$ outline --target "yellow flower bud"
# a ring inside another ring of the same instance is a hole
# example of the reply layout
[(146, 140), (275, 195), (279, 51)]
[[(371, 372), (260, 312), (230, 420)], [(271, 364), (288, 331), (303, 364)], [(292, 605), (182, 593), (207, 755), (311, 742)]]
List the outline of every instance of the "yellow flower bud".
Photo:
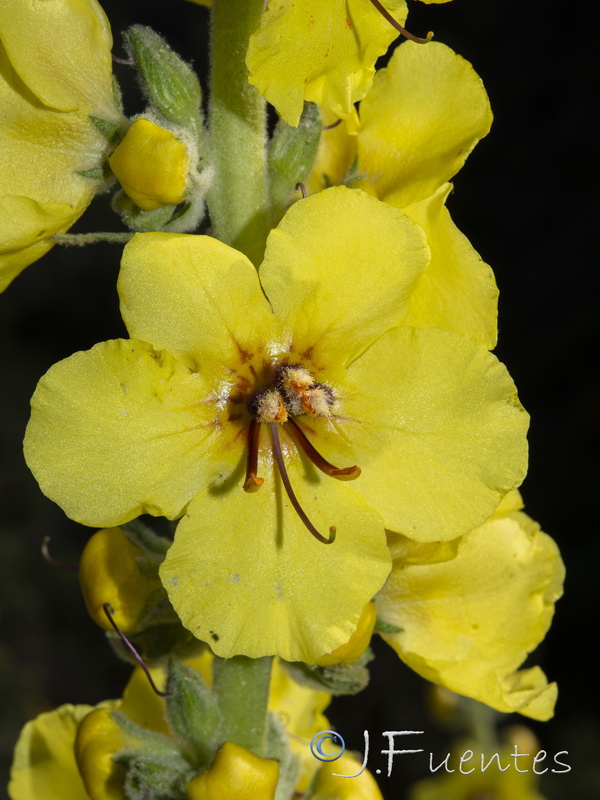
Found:
[(110, 166), (125, 192), (138, 207), (144, 210), (154, 210), (164, 205), (181, 203), (184, 198), (190, 158), (185, 144), (171, 132), (146, 119), (140, 118), (133, 122), (123, 139), (109, 159)]
[(121, 800), (125, 798), (124, 788), (125, 770), (113, 761), (113, 756), (125, 745), (125, 736), (106, 708), (97, 708), (89, 713), (78, 726), (74, 747), (75, 757), (79, 771), (87, 793), (92, 800)]
[(383, 800), (383, 796), (374, 778), (366, 768), (361, 774), (350, 778), (336, 776), (339, 775), (356, 775), (360, 769), (360, 762), (351, 756), (344, 754), (337, 760), (323, 764), (318, 773), (313, 796), (314, 800), (322, 800), (332, 798), (339, 800)]
[(87, 543), (80, 560), (79, 577), (84, 600), (89, 614), (100, 627), (106, 630), (113, 630), (103, 608), (104, 604), (109, 603), (113, 609), (112, 615), (118, 627), (125, 633), (136, 630), (137, 623), (148, 602), (149, 595), (159, 587), (158, 577), (155, 581), (139, 571), (136, 561), (142, 554), (127, 538), (119, 528), (110, 528), (97, 531)]
[(242, 800), (273, 800), (279, 776), (279, 765), (276, 760), (260, 758), (244, 748), (227, 741), (219, 751), (211, 767), (186, 784), (186, 793), (189, 800), (223, 800), (227, 798), (238, 798)]
[(373, 633), (377, 617), (375, 604), (371, 602), (365, 606), (359, 620), (356, 629), (348, 641), (343, 645), (317, 659), (317, 665), (324, 667), (340, 664), (350, 664), (356, 662), (368, 647)]

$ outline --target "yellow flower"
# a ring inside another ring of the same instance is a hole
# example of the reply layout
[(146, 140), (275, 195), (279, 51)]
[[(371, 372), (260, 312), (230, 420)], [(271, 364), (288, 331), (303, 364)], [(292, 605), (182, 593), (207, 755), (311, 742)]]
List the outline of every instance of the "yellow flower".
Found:
[(330, 653), (325, 654), (319, 658), (316, 662), (318, 666), (331, 666), (337, 664), (351, 664), (357, 661), (366, 650), (369, 645), (375, 626), (377, 615), (375, 604), (371, 601), (365, 607), (358, 621), (356, 629), (348, 641)]
[[(493, 273), (454, 224), (444, 204), (453, 186), (448, 181), (457, 173), (476, 144), (489, 130), (492, 118), (489, 102), (481, 81), (470, 64), (443, 44), (433, 42), (423, 46), (407, 41), (396, 49), (387, 68), (377, 71), (372, 88), (359, 107), (359, 115), (323, 132), (315, 165), (307, 184), (309, 194), (343, 181), (357, 158), (356, 170), (361, 179), (351, 184), (405, 211), (424, 229), (431, 252), (431, 261), (410, 300), (406, 323), (419, 327), (441, 327), (475, 339), (490, 349), (496, 345), (497, 290)], [(326, 115), (325, 120), (330, 125), (335, 118)]]
[[(372, 83), (376, 59), (384, 53), (399, 33), (368, 0), (270, 0), (263, 14), (259, 28), (250, 38), (247, 60), (250, 81), (273, 106), (284, 120), (295, 127), (298, 123), (305, 101), (312, 101), (342, 117), (350, 114), (353, 104), (364, 97)], [(405, 0), (384, 0), (383, 5), (401, 25), (408, 15)]]
[(171, 132), (144, 118), (139, 118), (132, 123), (125, 136), (109, 159), (110, 166), (125, 192), (138, 207), (145, 210), (153, 210), (168, 204), (178, 204), (184, 200), (187, 184), (187, 178), (190, 160), (186, 144)]
[(55, 365), (39, 384), (25, 441), (26, 457), (44, 492), (83, 524), (114, 526), (143, 513), (183, 518), (161, 569), (161, 579), (183, 624), (221, 656), (278, 654), (287, 659), (310, 662), (348, 641), (366, 604), (381, 587), (390, 569), (384, 526), (421, 541), (452, 539), (484, 521), (525, 474), (527, 419), (505, 368), (479, 344), (442, 330), (418, 330), (402, 325), (411, 291), (429, 259), (422, 231), (405, 214), (360, 192), (337, 186), (294, 205), (270, 236), (259, 275), (244, 255), (209, 237), (160, 234), (137, 235), (125, 249), (119, 284), (123, 315), (132, 339), (106, 342)]
[(557, 546), (526, 514), (514, 508), (520, 506), (518, 493), (511, 493), (493, 517), (483, 525), (451, 542), (419, 544), (400, 536), (390, 534), (393, 565), (391, 577), (376, 598), (378, 613), (383, 620), (401, 628), (402, 632), (382, 635), (405, 663), (426, 679), (484, 703), (502, 712), (517, 712), (535, 719), (546, 720), (552, 716), (557, 694), (556, 684), (549, 684), (540, 668), (518, 669), (528, 655), (544, 637), (553, 616), (555, 601), (561, 596), (564, 570)]
[(100, 167), (105, 158), (109, 143), (92, 122), (90, 115), (117, 127), (122, 122), (113, 97), (111, 58), (112, 37), (107, 19), (96, 0), (48, 0), (33, 4), (25, 0), (4, 0), (0, 5), (0, 104), (3, 110), (0, 125), (0, 290), (4, 289), (25, 267), (45, 254), (52, 245), (51, 236), (68, 229), (83, 212), (103, 181), (79, 174)]
[(383, 800), (383, 796), (372, 774), (366, 769), (359, 775), (351, 778), (337, 777), (339, 775), (355, 775), (359, 772), (361, 765), (355, 758), (345, 752), (341, 757), (329, 763), (324, 763), (319, 770), (313, 794), (311, 794), (312, 800), (369, 800)]

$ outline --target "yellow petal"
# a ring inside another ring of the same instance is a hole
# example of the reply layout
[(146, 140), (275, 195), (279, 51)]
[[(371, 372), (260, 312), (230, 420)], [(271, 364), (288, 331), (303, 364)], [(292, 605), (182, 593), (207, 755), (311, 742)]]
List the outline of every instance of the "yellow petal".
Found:
[[(75, 222), (83, 209), (64, 203), (47, 203), (41, 204), (30, 198), (5, 195), (0, 198), (0, 291), (1, 293), (24, 268), (45, 254), (54, 245), (48, 237), (66, 230)], [(86, 206), (92, 196), (86, 194), (82, 200)]]
[(265, 342), (273, 334), (275, 321), (260, 287), (255, 268), (243, 254), (209, 236), (150, 233), (136, 235), (124, 250), (118, 285), (122, 314), (131, 336), (146, 341), (179, 357), (192, 358), (191, 363), (205, 375), (212, 374), (214, 383), (225, 378), (223, 370), (244, 359), (248, 351), (262, 350)]
[(176, 532), (175, 540), (159, 572), (172, 604), (185, 626), (223, 658), (239, 654), (255, 657), (275, 653), (287, 660), (314, 663), (317, 657), (348, 640), (363, 609), (382, 584), (389, 571), (389, 557), (380, 517), (346, 484), (315, 474), (315, 469), (301, 463), (294, 448), (286, 445), (290, 478), (301, 505), (317, 529), (327, 535), (330, 525), (338, 527), (335, 543), (324, 545), (313, 537), (292, 508), (277, 475), (261, 460), (261, 471), (266, 483), (255, 493), (243, 492), (240, 478), (202, 493), (189, 507)]
[(392, 546), (394, 568), (389, 580), (376, 599), (379, 615), (385, 620), (402, 628), (403, 632), (384, 636), (405, 663), (425, 678), (459, 693), (475, 698), (503, 712), (518, 712), (537, 719), (547, 719), (551, 716), (556, 694), (555, 684), (548, 685), (540, 668), (516, 671), (527, 655), (544, 637), (553, 615), (554, 603), (561, 595), (564, 570), (556, 544), (521, 512), (514, 512), (505, 517), (496, 517), (450, 544), (418, 545), (402, 537), (395, 537)]
[[(388, 332), (348, 369), (348, 385), (339, 401), (345, 418), (335, 425), (345, 437), (328, 437), (325, 457), (342, 462), (351, 458), (362, 467), (362, 474), (353, 486), (383, 516), (387, 528), (421, 541), (449, 540), (480, 524), (494, 512), (503, 496), (524, 478), (527, 459), (526, 432), (529, 418), (519, 403), (513, 383), (504, 366), (476, 342), (435, 329), (420, 330), (404, 327)], [(341, 449), (344, 440), (350, 443), (345, 454)]]
[(45, 0), (38, 2), (31, 0), (4, 0), (0, 6), (0, 36), (12, 65), (28, 89), (45, 105), (61, 111), (79, 110), (103, 116), (102, 112), (114, 114), (111, 53), (112, 38), (108, 21), (100, 5), (94, 0)]
[(481, 258), (467, 239), (454, 224), (444, 204), (446, 198), (452, 188), (451, 184), (444, 184), (434, 195), (404, 209), (424, 230), (431, 253), (431, 260), (410, 298), (409, 308), (405, 324), (417, 327), (435, 327), (458, 333), (479, 342), (488, 349), (495, 348), (497, 337), (497, 305), (498, 291), (492, 270)]
[(178, 204), (184, 200), (190, 159), (185, 143), (171, 132), (144, 118), (139, 118), (132, 123), (125, 136), (109, 159), (110, 166), (126, 193), (137, 206), (145, 210), (153, 210), (168, 204)]
[[(360, 775), (356, 775), (361, 770), (361, 763), (351, 755), (344, 753), (341, 757), (330, 763), (324, 763), (319, 770), (314, 793), (311, 797), (315, 800), (329, 800), (333, 798), (337, 800), (383, 800), (383, 796), (372, 774), (366, 768)], [(357, 776), (352, 778), (340, 777), (346, 775)]]
[(96, 707), (82, 720), (77, 729), (74, 745), (74, 752), (79, 771), (89, 796), (93, 800), (125, 800), (124, 782), (126, 774), (125, 767), (115, 762), (114, 756), (127, 743), (127, 736), (112, 717), (110, 709)]
[(358, 145), (360, 171), (366, 173), (375, 186), (379, 197), (400, 208), (432, 194), (458, 171), (479, 139), (487, 134), (492, 118), (488, 100), (481, 81), (469, 63), (441, 43), (431, 42), (424, 46), (408, 41), (397, 47), (387, 68), (378, 71), (372, 89), (360, 106), (361, 128)]
[[(270, 0), (263, 14), (259, 28), (250, 38), (247, 60), (250, 81), (276, 109), (281, 117), (291, 125), (297, 125), (305, 101), (312, 101), (342, 117), (350, 114), (353, 103), (364, 97), (372, 83), (376, 58), (385, 53), (398, 34), (368, 0)], [(384, 0), (383, 5), (402, 25), (406, 19), (407, 9), (404, 0)]]
[(355, 630), (348, 641), (333, 651), (322, 656), (317, 661), (318, 666), (331, 666), (337, 664), (351, 664), (357, 661), (363, 654), (369, 646), (374, 629), (377, 617), (376, 608), (373, 602), (369, 602), (365, 607), (359, 619)]
[(162, 589), (156, 572), (155, 578), (139, 570), (137, 559), (143, 555), (141, 551), (131, 543), (120, 528), (108, 528), (96, 532), (85, 545), (79, 564), (79, 578), (83, 596), (89, 614), (96, 623), (105, 630), (112, 631), (113, 628), (104, 610), (104, 605), (109, 604), (112, 608), (112, 616), (118, 627), (125, 633), (135, 631), (142, 614), (147, 608), (151, 595)]
[(213, 413), (210, 406), (200, 401), (208, 393), (202, 379), (164, 351), (158, 353), (148, 344), (132, 340), (115, 340), (96, 345), (92, 350), (78, 353), (54, 366), (40, 382), (32, 400), (32, 414), (25, 438), (26, 457), (44, 492), (58, 503), (70, 517), (87, 525), (112, 527), (143, 513), (160, 514), (173, 518), (180, 515), (185, 505), (214, 471), (218, 474), (228, 454), (222, 449), (212, 460), (204, 457), (217, 430), (211, 423)]
[(322, 115), (324, 127), (320, 139), (316, 158), (310, 174), (305, 183), (308, 194), (313, 194), (330, 186), (342, 184), (346, 175), (356, 158), (357, 152), (357, 138), (359, 127), (358, 116), (354, 106), (349, 116), (335, 124), (338, 119), (332, 112), (323, 111)]
[(403, 213), (360, 192), (341, 187), (335, 187), (298, 202), (291, 207), (277, 228), (269, 234), (264, 261), (259, 270), (261, 281), (275, 313), (281, 317), (293, 335), (294, 348), (300, 353), (310, 350), (313, 357), (332, 363), (347, 364), (383, 333), (401, 321), (406, 313), (406, 303), (418, 277), (427, 265), (429, 253), (422, 231)]
[(42, 797), (46, 800), (89, 800), (78, 770), (73, 749), (77, 728), (82, 719), (92, 711), (92, 707), (84, 705), (64, 705), (54, 711), (41, 714), (25, 726), (16, 745), (8, 790), (11, 800), (37, 800)]
[(225, 742), (221, 748), (209, 769), (194, 778), (186, 784), (186, 794), (189, 800), (224, 800), (224, 798), (238, 798), (245, 800), (274, 800), (279, 773), (279, 764), (276, 760), (262, 758), (244, 748), (230, 742)]

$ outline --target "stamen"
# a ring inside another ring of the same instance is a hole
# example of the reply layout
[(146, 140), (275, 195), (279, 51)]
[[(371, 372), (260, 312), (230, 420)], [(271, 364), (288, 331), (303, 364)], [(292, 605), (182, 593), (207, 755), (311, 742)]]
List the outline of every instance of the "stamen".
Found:
[(304, 524), (313, 536), (321, 542), (325, 544), (330, 544), (334, 542), (336, 537), (336, 526), (330, 526), (328, 539), (318, 532), (305, 513), (294, 493), (286, 470), (281, 447), (277, 423), (270, 423), (271, 430), (272, 434), (273, 452), (287, 495), (294, 509)]
[(335, 121), (335, 122), (323, 127), (323, 130), (330, 130), (335, 128), (341, 124), (342, 123), (342, 119), (340, 118)]
[(79, 567), (62, 563), (57, 561), (50, 555), (48, 547), (51, 536), (45, 536), (42, 541), (41, 548), (41, 552), (44, 559), (51, 565), (65, 571), (75, 572), (75, 573), (79, 571)]
[(301, 182), (297, 182), (295, 186), (295, 190), (301, 192), (303, 200), (307, 198), (307, 193), (306, 189), (305, 184)]
[(140, 655), (122, 631), (118, 627), (113, 617), (114, 609), (109, 603), (104, 603), (103, 609), (111, 625), (125, 646), (132, 655), (137, 663), (144, 672), (153, 690), (157, 695), (162, 697), (171, 696), (172, 692), (163, 691), (159, 690), (154, 681), (150, 673), (148, 668)]
[(374, 6), (395, 29), (406, 38), (418, 43), (423, 44), (428, 43), (434, 36), (433, 32), (429, 31), (425, 38), (418, 37), (408, 31), (398, 23), (395, 19), (384, 7), (379, 0), (369, 0)]
[(258, 463), (258, 453), (260, 433), (260, 424), (256, 419), (252, 418), (248, 429), (247, 438), (248, 443), (247, 466), (245, 483), (243, 487), (246, 492), (255, 492), (262, 486), (265, 478), (257, 477)]
[(337, 468), (325, 459), (316, 449), (308, 439), (302, 430), (293, 419), (289, 418), (286, 425), (289, 432), (295, 442), (316, 467), (329, 476), (342, 481), (349, 481), (354, 480), (360, 476), (361, 472), (360, 467), (356, 465), (344, 468)]

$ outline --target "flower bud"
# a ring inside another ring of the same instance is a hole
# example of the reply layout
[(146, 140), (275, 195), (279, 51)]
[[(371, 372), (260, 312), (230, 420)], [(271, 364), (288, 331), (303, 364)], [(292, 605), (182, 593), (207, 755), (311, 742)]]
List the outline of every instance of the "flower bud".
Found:
[[(361, 774), (357, 775), (360, 769), (360, 763), (354, 758), (344, 753), (340, 758), (328, 763), (324, 763), (318, 772), (314, 792), (311, 796), (315, 800), (323, 800), (331, 798), (338, 800), (383, 800), (383, 796), (374, 778), (366, 768)], [(338, 777), (339, 775), (344, 776), (357, 776), (355, 777)]]
[(109, 159), (110, 166), (125, 192), (138, 207), (144, 210), (153, 210), (165, 205), (175, 205), (182, 202), (185, 197), (190, 160), (187, 145), (172, 132), (144, 118), (139, 118), (133, 122), (125, 136)]
[(244, 748), (227, 741), (221, 748), (210, 768), (194, 778), (186, 784), (186, 793), (189, 800), (223, 800), (223, 798), (242, 798), (246, 800), (274, 800), (279, 774), (279, 765), (277, 761), (259, 757)]
[(346, 643), (337, 648), (330, 653), (325, 654), (319, 658), (316, 662), (318, 666), (326, 667), (338, 664), (351, 664), (357, 661), (365, 651), (369, 645), (376, 621), (376, 610), (374, 602), (370, 602), (365, 607), (358, 621), (357, 628)]
[(80, 584), (88, 612), (94, 621), (103, 629), (112, 631), (112, 627), (102, 607), (108, 603), (113, 609), (112, 614), (117, 626), (126, 633), (136, 630), (141, 616), (148, 607), (151, 595), (162, 591), (158, 575), (158, 562), (156, 566), (156, 577), (141, 572), (139, 567), (142, 559), (146, 563), (150, 562), (128, 539), (120, 528), (110, 528), (97, 531), (88, 542), (82, 554), (79, 571)]
[(92, 800), (125, 800), (124, 783), (126, 773), (124, 768), (114, 762), (113, 757), (126, 743), (126, 736), (112, 717), (109, 709), (97, 708), (89, 713), (78, 726), (74, 746), (75, 757), (79, 771), (87, 793)]

